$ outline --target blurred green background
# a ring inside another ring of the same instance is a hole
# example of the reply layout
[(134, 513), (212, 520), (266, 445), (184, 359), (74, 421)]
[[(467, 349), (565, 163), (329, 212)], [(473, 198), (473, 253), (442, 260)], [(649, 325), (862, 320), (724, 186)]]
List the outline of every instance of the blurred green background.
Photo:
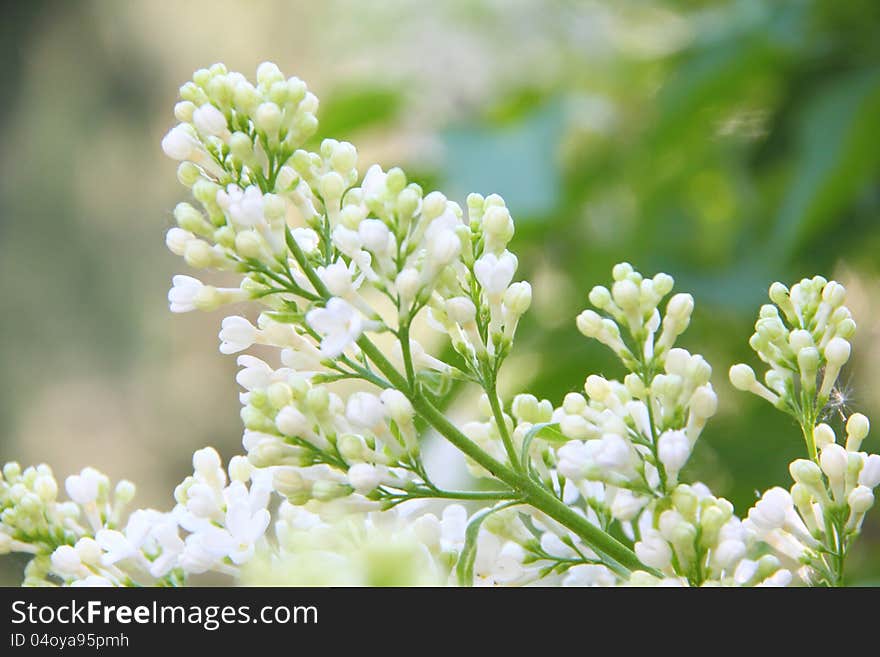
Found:
[[(683, 1), (581, 2), (552, 1), (346, 2), (96, 0), (79, 2), (24, 0), (6, 4), (0, 30), (0, 299), (0, 461), (49, 462), (61, 478), (88, 464), (139, 483), (139, 503), (169, 508), (172, 486), (187, 473), (192, 449), (214, 443), (228, 457), (241, 449), (234, 359), (219, 355), (215, 338), (221, 314), (172, 316), (164, 300), (171, 275), (186, 268), (164, 249), (173, 205), (186, 196), (158, 143), (171, 124), (177, 87), (197, 68), (219, 61), (252, 76), (259, 61), (271, 60), (304, 79), (322, 100), (321, 135), (354, 141), (365, 161), (404, 166), (415, 179), (462, 202), (467, 192), (502, 193), (516, 216), (520, 275), (533, 281), (536, 301), (524, 321), (506, 380), (556, 402), (593, 372), (620, 377), (620, 365), (576, 332), (573, 320), (592, 285), (608, 280), (611, 265), (625, 259), (647, 274), (666, 270), (698, 303), (683, 345), (711, 361), (721, 404), (688, 469), (745, 512), (759, 489), (788, 481), (787, 463), (803, 450), (797, 427), (757, 399), (730, 389), (725, 373), (732, 362), (753, 360), (746, 342), (769, 283), (820, 273), (844, 282), (859, 326), (853, 359), (842, 377), (851, 389), (849, 407), (880, 418), (880, 270), (880, 4), (874, 0)], [(880, 583), (880, 512), (874, 512), (850, 564), (851, 583)], [(0, 561), (0, 582), (17, 583), (19, 561)], [(880, 452), (879, 429), (865, 446)]]

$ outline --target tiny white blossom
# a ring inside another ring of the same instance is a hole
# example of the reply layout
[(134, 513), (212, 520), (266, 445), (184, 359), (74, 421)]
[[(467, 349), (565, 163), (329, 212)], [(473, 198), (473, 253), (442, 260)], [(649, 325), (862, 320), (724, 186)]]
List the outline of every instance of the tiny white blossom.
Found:
[(323, 337), (321, 345), (321, 353), (328, 358), (334, 358), (340, 355), (359, 338), (364, 328), (364, 322), (358, 311), (342, 298), (334, 297), (329, 300), (325, 308), (317, 308), (310, 311), (305, 318), (308, 324)]

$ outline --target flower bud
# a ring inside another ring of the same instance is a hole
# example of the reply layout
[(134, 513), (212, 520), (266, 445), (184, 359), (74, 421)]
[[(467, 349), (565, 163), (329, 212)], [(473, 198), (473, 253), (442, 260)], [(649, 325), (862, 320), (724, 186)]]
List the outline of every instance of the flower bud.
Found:
[(735, 388), (744, 391), (750, 391), (753, 386), (757, 383), (757, 379), (753, 370), (750, 366), (741, 363), (732, 366), (729, 371), (729, 377), (732, 384)]
[(320, 190), (324, 199), (332, 201), (341, 198), (346, 186), (345, 182), (340, 174), (334, 171), (332, 171), (323, 175), (320, 180)]
[(824, 354), (829, 366), (835, 366), (839, 368), (848, 361), (851, 351), (851, 347), (849, 342), (842, 338), (836, 337), (831, 339), (825, 347)]
[(817, 448), (821, 449), (830, 444), (834, 444), (836, 439), (834, 432), (830, 426), (824, 423), (816, 425), (813, 431), (813, 437)]
[(585, 337), (596, 338), (600, 333), (602, 329), (602, 318), (595, 312), (591, 310), (583, 310), (578, 316), (576, 320), (576, 325), (578, 329)]
[(228, 469), (230, 480), (234, 481), (245, 482), (249, 480), (254, 469), (246, 456), (236, 455), (229, 462)]
[(866, 458), (863, 466), (859, 474), (858, 483), (869, 488), (873, 488), (880, 484), (880, 455), (876, 454), (871, 454)]
[(843, 479), (846, 473), (848, 460), (846, 450), (841, 446), (834, 443), (825, 446), (821, 451), (819, 459), (820, 465), (822, 470), (830, 480), (839, 481)]
[(128, 480), (123, 479), (118, 482), (114, 490), (114, 497), (116, 502), (123, 505), (130, 503), (134, 499), (136, 492), (136, 487), (134, 483)]
[(399, 425), (407, 425), (412, 422), (415, 412), (408, 398), (401, 392), (395, 389), (386, 389), (380, 395), (380, 400), (388, 415)]
[(463, 326), (467, 325), (475, 321), (476, 313), (476, 308), (472, 300), (466, 297), (458, 296), (447, 300), (445, 306), (447, 316), (453, 321)]
[(667, 472), (671, 477), (675, 477), (687, 461), (690, 455), (691, 450), (689, 441), (684, 431), (679, 430), (677, 431), (665, 431), (658, 439), (658, 458), (664, 466)]
[(616, 304), (625, 311), (633, 311), (638, 308), (640, 299), (639, 288), (634, 282), (628, 279), (625, 279), (614, 282), (611, 293)]
[(614, 281), (619, 281), (629, 276), (634, 271), (632, 265), (626, 262), (622, 262), (615, 265), (612, 270), (612, 276)]
[(201, 106), (193, 112), (192, 117), (193, 123), (198, 131), (204, 135), (220, 137), (228, 134), (228, 131), (226, 118), (220, 110), (212, 104), (206, 103)]
[(582, 394), (572, 392), (565, 395), (562, 406), (563, 410), (570, 415), (579, 414), (588, 407), (586, 401)]
[(846, 443), (846, 447), (847, 451), (854, 452), (858, 452), (862, 442), (868, 434), (870, 427), (870, 423), (867, 417), (860, 413), (854, 413), (848, 419), (846, 425), (847, 438)]
[(349, 483), (358, 493), (367, 494), (373, 491), (381, 482), (382, 478), (380, 470), (376, 466), (366, 463), (357, 463), (349, 468), (348, 473), (348, 479)]
[(310, 423), (303, 413), (293, 406), (285, 406), (277, 415), (275, 419), (275, 423), (279, 431), (283, 434), (288, 436), (301, 437), (311, 430)]
[(281, 124), (282, 117), (280, 108), (274, 103), (270, 102), (266, 102), (259, 105), (254, 116), (254, 122), (258, 130), (267, 135), (272, 136), (276, 136)]
[(610, 307), (612, 301), (611, 294), (607, 288), (603, 286), (594, 286), (590, 292), (588, 297), (591, 304), (599, 309), (606, 310)]
[(707, 419), (713, 416), (717, 409), (718, 400), (716, 394), (709, 385), (704, 385), (695, 389), (691, 397), (689, 404), (691, 412), (698, 418)]
[(847, 503), (853, 513), (861, 514), (866, 512), (874, 505), (874, 496), (872, 490), (865, 486), (859, 485), (851, 491), (847, 498)]
[(791, 475), (794, 480), (809, 487), (821, 484), (822, 480), (822, 472), (817, 464), (812, 461), (804, 459), (797, 459), (790, 464), (789, 469)]
[(504, 304), (513, 315), (520, 316), (526, 312), (530, 306), (532, 298), (532, 291), (529, 282), (516, 282), (509, 286), (504, 296)]
[(637, 542), (634, 547), (637, 557), (647, 566), (652, 568), (661, 569), (665, 568), (670, 564), (672, 557), (672, 551), (668, 544), (655, 530), (646, 531), (641, 541)]

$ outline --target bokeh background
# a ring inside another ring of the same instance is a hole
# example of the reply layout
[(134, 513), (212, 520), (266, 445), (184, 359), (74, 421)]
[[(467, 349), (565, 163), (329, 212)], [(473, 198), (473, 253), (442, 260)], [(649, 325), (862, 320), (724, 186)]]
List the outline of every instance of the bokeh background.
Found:
[[(788, 481), (787, 463), (803, 450), (797, 427), (757, 399), (731, 389), (725, 377), (730, 363), (753, 359), (746, 342), (769, 283), (820, 273), (845, 282), (860, 329), (845, 373), (849, 408), (880, 418), (880, 16), (877, 0), (599, 1), (303, 1), (24, 0), (4, 4), (0, 39), (0, 461), (49, 462), (61, 478), (88, 464), (138, 483), (140, 504), (170, 508), (172, 486), (188, 472), (191, 450), (212, 443), (228, 457), (239, 451), (240, 431), (234, 360), (217, 353), (218, 314), (171, 316), (165, 298), (171, 275), (186, 268), (164, 249), (173, 205), (186, 196), (158, 143), (172, 123), (176, 89), (198, 68), (220, 61), (251, 76), (260, 61), (275, 60), (286, 73), (303, 77), (322, 100), (320, 133), (356, 142), (364, 160), (403, 166), (418, 181), (462, 202), (468, 191), (503, 194), (516, 217), (520, 274), (534, 282), (535, 302), (521, 327), (517, 356), (507, 367), (507, 383), (557, 401), (592, 372), (622, 375), (605, 351), (579, 336), (573, 322), (593, 284), (607, 281), (612, 264), (625, 259), (644, 272), (666, 271), (697, 298), (697, 311), (683, 345), (709, 359), (722, 403), (688, 469), (745, 512), (759, 489)], [(850, 564), (851, 583), (880, 583), (880, 513), (873, 513)], [(0, 561), (0, 583), (18, 582), (20, 562)], [(878, 429), (865, 445), (879, 451)]]

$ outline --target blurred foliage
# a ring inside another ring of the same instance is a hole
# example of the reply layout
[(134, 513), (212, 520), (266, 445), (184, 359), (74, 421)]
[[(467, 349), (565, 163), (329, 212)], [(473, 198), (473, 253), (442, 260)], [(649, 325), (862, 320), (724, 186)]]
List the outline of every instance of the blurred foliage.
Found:
[[(100, 392), (126, 390), (115, 454), (130, 454), (129, 463), (101, 464), (104, 442), (90, 443), (87, 419), (65, 464), (98, 464), (123, 477), (136, 463), (159, 467), (171, 449), (181, 457), (157, 479), (152, 503), (185, 468), (187, 448), (211, 442), (235, 451), (238, 435), (231, 360), (219, 360), (209, 339), (217, 320), (172, 320), (163, 313), (165, 286), (177, 263), (163, 252), (162, 235), (179, 192), (156, 144), (168, 125), (174, 86), (214, 57), (247, 71), (267, 57), (306, 79), (322, 95), (321, 135), (352, 140), (388, 166), (402, 164), (427, 188), (440, 188), (459, 201), (470, 191), (503, 194), (516, 217), (520, 274), (535, 285), (535, 304), (522, 325), (517, 353), (540, 355), (509, 364), (508, 377), (555, 401), (594, 371), (616, 377), (622, 372), (603, 349), (580, 337), (573, 324), (592, 285), (607, 282), (612, 264), (627, 259), (643, 272), (666, 271), (697, 298), (697, 312), (682, 344), (711, 361), (722, 408), (705, 433), (690, 469), (744, 512), (757, 490), (788, 480), (786, 464), (803, 450), (797, 430), (785, 417), (726, 383), (730, 363), (752, 359), (746, 342), (769, 283), (820, 273), (850, 284), (860, 328), (850, 375), (857, 393), (851, 407), (880, 419), (878, 291), (880, 224), (880, 4), (874, 0), (566, 2), (329, 3), (320, 9), (304, 3), (196, 3), (189, 9), (205, 26), (150, 3), (21, 1), (4, 17), (0, 47), (4, 86), (0, 191), (0, 288), (5, 310), (0, 326), (0, 432), (0, 457), (53, 458), (53, 447), (22, 417), (37, 415), (61, 435), (71, 424), (45, 404), (44, 391), (57, 381), (104, 372)], [(852, 563), (854, 581), (880, 581), (880, 515), (875, 513)], [(246, 54), (218, 36), (231, 23), (252, 31)], [(103, 419), (120, 398), (109, 396), (82, 413)], [(159, 36), (149, 26), (188, 26)], [(285, 37), (266, 46), (270, 28)], [(876, 429), (865, 446), (880, 450)], [(171, 435), (183, 425), (194, 435)]]

